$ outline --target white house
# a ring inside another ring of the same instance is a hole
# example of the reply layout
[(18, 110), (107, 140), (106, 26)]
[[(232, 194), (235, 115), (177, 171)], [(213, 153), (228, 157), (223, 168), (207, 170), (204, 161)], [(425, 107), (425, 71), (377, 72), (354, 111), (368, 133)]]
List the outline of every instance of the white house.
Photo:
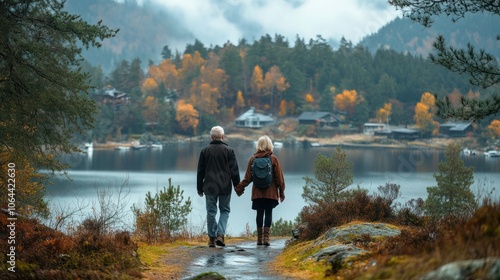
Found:
[(375, 135), (373, 134), (377, 131), (383, 131), (387, 129), (387, 125), (383, 123), (365, 123), (363, 127), (363, 133), (367, 135)]
[(256, 112), (254, 107), (251, 107), (250, 109), (241, 115), (236, 119), (236, 126), (239, 127), (255, 128), (259, 128), (263, 127), (267, 125), (274, 124), (275, 120), (272, 116), (259, 113)]

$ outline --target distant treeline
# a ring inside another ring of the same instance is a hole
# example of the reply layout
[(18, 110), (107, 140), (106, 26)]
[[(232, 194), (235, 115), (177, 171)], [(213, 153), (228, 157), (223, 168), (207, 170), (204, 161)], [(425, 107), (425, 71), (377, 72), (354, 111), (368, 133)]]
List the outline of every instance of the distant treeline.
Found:
[[(162, 51), (163, 61), (158, 64), (150, 63), (148, 70), (143, 72), (140, 60), (122, 61), (107, 78), (99, 68), (89, 68), (93, 75), (93, 83), (97, 88), (110, 87), (126, 93), (130, 96), (126, 117), (118, 118), (122, 124), (117, 127), (125, 128), (127, 133), (143, 133), (146, 128), (145, 123), (153, 124), (164, 133), (180, 132), (196, 134), (196, 130), (220, 121), (231, 122), (237, 115), (251, 107), (282, 117), (296, 116), (302, 112), (313, 110), (334, 112), (346, 115), (346, 122), (352, 125), (359, 125), (375, 117), (378, 110), (387, 103), (392, 103), (391, 125), (414, 124), (414, 107), (426, 91), (441, 97), (451, 94), (467, 95), (478, 90), (471, 87), (466, 78), (453, 73), (423, 58), (388, 50), (380, 49), (373, 55), (363, 46), (354, 46), (346, 40), (342, 40), (339, 48), (335, 50), (320, 37), (306, 42), (298, 37), (292, 46), (280, 34), (273, 37), (266, 35), (251, 44), (242, 39), (237, 45), (230, 44), (206, 48), (200, 40), (188, 45), (183, 53), (173, 53), (166, 45)], [(334, 101), (336, 95), (347, 92), (355, 92), (355, 101), (349, 112), (344, 112)], [(114, 113), (105, 113), (107, 109), (101, 107), (101, 118), (111, 119), (105, 123), (116, 122), (116, 107), (112, 109)]]

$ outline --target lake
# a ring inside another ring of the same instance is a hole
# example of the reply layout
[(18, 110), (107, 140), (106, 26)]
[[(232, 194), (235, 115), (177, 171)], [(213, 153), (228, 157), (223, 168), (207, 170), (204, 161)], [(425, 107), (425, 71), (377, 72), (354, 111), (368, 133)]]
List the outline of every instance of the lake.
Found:
[[(174, 186), (179, 186), (184, 192), (184, 199), (191, 198), (193, 210), (189, 218), (189, 227), (196, 231), (203, 231), (205, 216), (205, 199), (198, 196), (196, 190), (196, 171), (199, 153), (207, 143), (193, 142), (167, 144), (162, 148), (135, 150), (94, 150), (86, 154), (67, 155), (62, 159), (73, 167), (67, 171), (72, 181), (60, 177), (54, 177), (52, 185), (47, 186), (46, 197), (52, 207), (61, 207), (65, 205), (75, 205), (83, 202), (91, 205), (97, 201), (97, 189), (107, 189), (114, 190), (127, 179), (127, 212), (133, 204), (142, 205), (147, 191), (154, 193), (159, 189), (167, 185), (170, 177)], [(400, 185), (401, 201), (427, 196), (426, 187), (437, 185), (432, 175), (438, 171), (438, 164), (444, 160), (444, 151), (425, 149), (355, 148), (345, 148), (347, 159), (353, 163), (354, 182), (351, 187), (359, 186), (368, 190), (372, 193), (377, 191), (378, 186), (384, 185), (388, 182)], [(335, 151), (335, 147), (307, 147), (297, 146), (275, 148), (275, 153), (280, 160), (283, 170), (286, 184), (285, 201), (274, 209), (273, 221), (280, 219), (294, 221), (305, 203), (301, 196), (304, 183), (303, 176), (314, 177), (314, 164), (316, 156), (320, 153), (330, 157)], [(482, 193), (493, 188), (500, 180), (500, 158), (486, 158), (482, 155), (462, 157), (467, 166), (473, 166), (475, 171), (473, 190)], [(244, 232), (248, 223), (251, 230), (255, 230), (255, 211), (251, 210), (250, 185), (240, 198), (233, 193), (231, 204), (231, 212), (227, 230), (229, 235), (239, 235)], [(235, 149), (242, 179), (247, 162), (255, 150), (253, 142), (244, 141), (238, 142), (227, 141), (229, 145)], [(127, 223), (132, 226), (132, 214), (130, 210)], [(499, 197), (500, 191), (495, 189), (494, 196)], [(86, 209), (91, 212), (91, 206)]]

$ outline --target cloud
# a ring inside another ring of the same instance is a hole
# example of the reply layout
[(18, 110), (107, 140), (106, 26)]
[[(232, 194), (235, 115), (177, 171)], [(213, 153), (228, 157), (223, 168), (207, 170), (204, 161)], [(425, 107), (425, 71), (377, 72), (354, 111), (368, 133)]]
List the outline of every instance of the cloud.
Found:
[[(228, 41), (235, 43), (244, 38), (251, 41), (267, 34), (273, 36), (277, 34), (282, 35), (292, 43), (297, 36), (307, 41), (320, 35), (325, 39), (331, 41), (338, 41), (343, 37), (355, 44), (365, 37), (375, 32), (387, 23), (398, 16), (398, 12), (384, 0), (274, 0), (270, 1), (264, 0), (142, 0), (153, 2), (161, 6), (168, 15), (175, 15), (177, 27), (207, 45), (221, 45)], [(172, 38), (174, 42), (177, 38)]]

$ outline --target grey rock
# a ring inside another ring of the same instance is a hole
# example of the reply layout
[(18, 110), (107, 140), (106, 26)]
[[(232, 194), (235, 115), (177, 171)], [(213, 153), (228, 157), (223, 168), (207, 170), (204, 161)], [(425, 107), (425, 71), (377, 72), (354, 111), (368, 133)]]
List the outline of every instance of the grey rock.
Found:
[(420, 280), (466, 280), (471, 279), (471, 276), (478, 270), (483, 268), (487, 269), (487, 277), (483, 280), (500, 280), (500, 258), (485, 258), (487, 259), (468, 260), (455, 262), (444, 265), (438, 269), (430, 272), (425, 275), (426, 276), (420, 278)]

